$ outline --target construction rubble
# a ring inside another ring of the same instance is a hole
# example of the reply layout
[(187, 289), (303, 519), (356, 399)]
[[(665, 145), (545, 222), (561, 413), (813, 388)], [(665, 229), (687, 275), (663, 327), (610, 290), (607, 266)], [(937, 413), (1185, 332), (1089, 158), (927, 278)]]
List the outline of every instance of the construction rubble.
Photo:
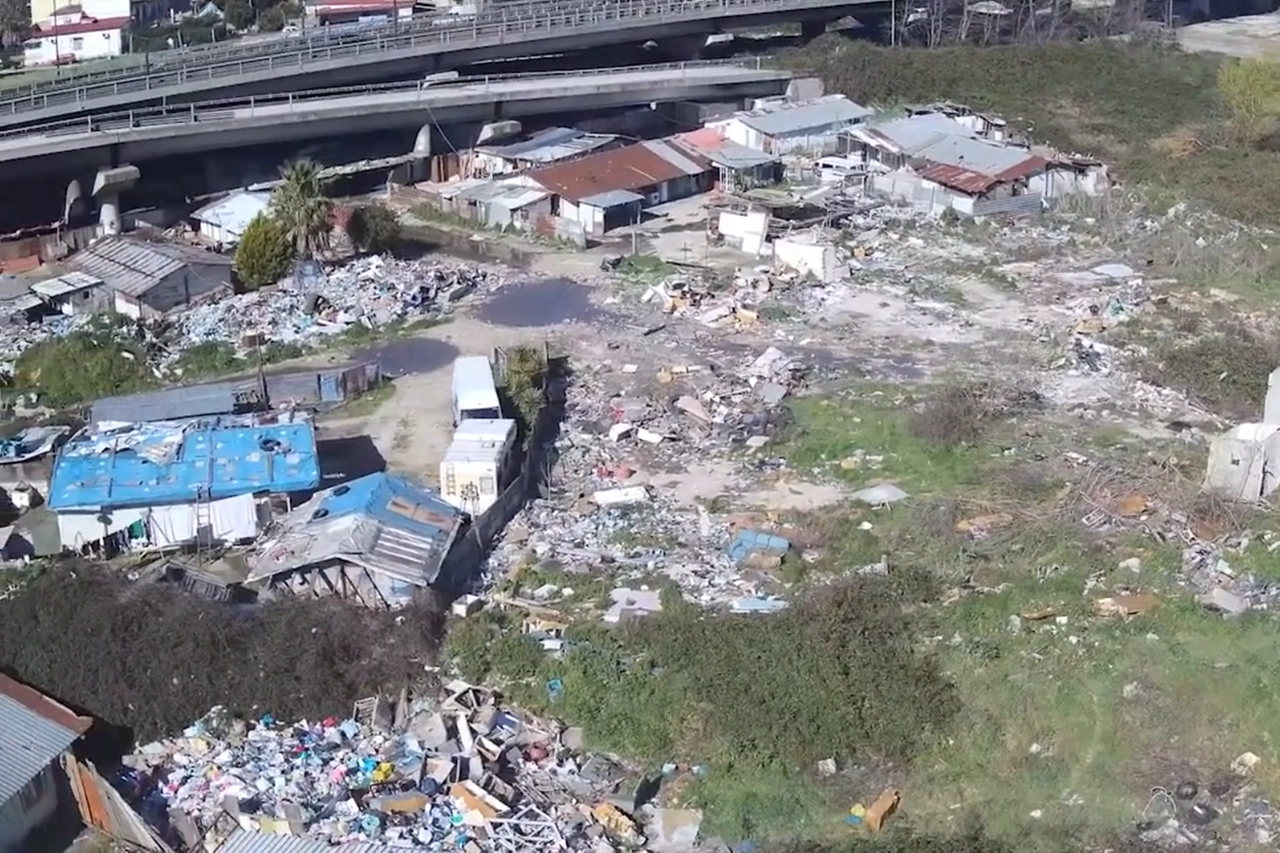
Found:
[[(222, 300), (195, 305), (160, 320), (116, 332), (144, 342), (154, 369), (161, 374), (190, 348), (203, 343), (226, 343), (242, 356), (267, 343), (311, 347), (360, 325), (372, 331), (400, 322), (438, 318), (452, 311), (454, 304), (473, 293), (500, 283), (494, 268), (440, 260), (403, 261), (383, 256), (362, 257), (328, 270), (316, 266), (309, 276), (295, 276), (292, 284), (240, 294)], [(93, 327), (95, 314), (58, 315), (38, 324), (0, 326), (0, 367), (11, 374), (21, 352), (41, 342)]]
[(701, 813), (637, 803), (625, 768), (608, 758), (583, 752), (582, 731), (546, 724), (503, 706), (494, 692), (455, 680), (439, 698), (392, 703), (378, 698), (358, 702), (350, 718), (283, 724), (268, 715), (251, 722), (235, 719), (218, 706), (176, 738), (147, 744), (128, 757), (121, 787), (133, 791), (141, 814), (155, 826), (169, 829), (170, 842), (181, 849), (214, 851), (236, 829), (313, 838), (336, 844), (363, 841), (418, 851), (499, 851), (503, 853), (587, 850), (597, 853), (649, 844), (651, 850), (682, 850), (695, 844)]
[(251, 346), (256, 340), (307, 345), (329, 336), (343, 333), (357, 323), (373, 330), (399, 321), (435, 317), (447, 312), (456, 301), (489, 284), (493, 272), (469, 264), (395, 260), (386, 256), (363, 257), (309, 279), (296, 278), (294, 286), (263, 290), (197, 307), (178, 316), (174, 329), (185, 347), (212, 341)]
[[(555, 494), (524, 507), (489, 560), (488, 571), (495, 582), (530, 560), (553, 563), (568, 572), (598, 572), (603, 564), (613, 570), (619, 580), (657, 574), (677, 583), (689, 600), (742, 612), (772, 611), (786, 606), (778, 570), (791, 547), (777, 536), (767, 547), (744, 547), (743, 541), (761, 541), (755, 526), (764, 520), (749, 512), (723, 518), (699, 504), (679, 499), (661, 476), (662, 471), (681, 471), (693, 476), (697, 467), (732, 449), (751, 451), (749, 465), (760, 471), (784, 471), (787, 462), (768, 455), (768, 442), (791, 422), (782, 401), (806, 383), (813, 372), (775, 346), (767, 348), (732, 372), (701, 365), (658, 366), (653, 377), (641, 376), (639, 366), (626, 364), (579, 376), (569, 390), (568, 415), (556, 444), (558, 468)], [(661, 609), (656, 596), (624, 592), (622, 587), (604, 620), (614, 623), (624, 611), (640, 613)], [(604, 385), (633, 378), (642, 383), (652, 378), (667, 395), (634, 389), (611, 397)], [(558, 590), (539, 590), (539, 604), (559, 599)]]

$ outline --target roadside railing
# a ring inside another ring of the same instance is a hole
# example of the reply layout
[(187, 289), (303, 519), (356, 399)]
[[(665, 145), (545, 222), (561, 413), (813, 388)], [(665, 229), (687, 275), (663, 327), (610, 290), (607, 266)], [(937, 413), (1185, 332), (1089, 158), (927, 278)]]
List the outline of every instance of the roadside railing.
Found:
[(314, 105), (318, 101), (354, 97), (396, 94), (413, 94), (412, 102), (450, 91), (468, 94), (490, 92), (494, 86), (516, 82), (539, 82), (578, 78), (638, 76), (657, 82), (681, 82), (696, 74), (714, 82), (713, 70), (741, 71), (780, 76), (785, 73), (765, 71), (761, 58), (747, 58), (654, 64), (611, 69), (555, 71), (534, 73), (487, 75), (440, 82), (423, 81), (340, 87), (208, 101), (181, 105), (151, 107), (83, 117), (0, 131), (0, 140), (28, 140), (34, 144), (52, 137), (73, 136), (91, 133), (113, 133), (158, 126), (221, 122), (253, 117), (263, 110), (289, 113)]
[(564, 4), (565, 11), (549, 11), (484, 23), (477, 19), (468, 25), (432, 27), (426, 30), (389, 34), (370, 40), (348, 43), (310, 44), (303, 49), (198, 66), (155, 70), (151, 74), (0, 101), (0, 120), (5, 116), (136, 93), (169, 90), (212, 80), (303, 70), (309, 65), (348, 59), (401, 53), (410, 55), (534, 41), (600, 30), (647, 26), (737, 14), (848, 6), (852, 0), (609, 0), (590, 4)]

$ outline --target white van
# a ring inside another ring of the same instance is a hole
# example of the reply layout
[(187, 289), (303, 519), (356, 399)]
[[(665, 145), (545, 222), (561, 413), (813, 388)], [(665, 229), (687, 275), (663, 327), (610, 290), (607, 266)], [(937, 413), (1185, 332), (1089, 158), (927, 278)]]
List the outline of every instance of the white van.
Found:
[(454, 428), (467, 419), (502, 419), (502, 413), (491, 364), (486, 356), (459, 357), (454, 364), (452, 391), (452, 415)]
[(491, 507), (507, 484), (518, 427), (514, 420), (492, 419), (468, 419), (459, 423), (452, 442), (440, 464), (440, 494), (447, 502), (473, 515), (479, 515)]

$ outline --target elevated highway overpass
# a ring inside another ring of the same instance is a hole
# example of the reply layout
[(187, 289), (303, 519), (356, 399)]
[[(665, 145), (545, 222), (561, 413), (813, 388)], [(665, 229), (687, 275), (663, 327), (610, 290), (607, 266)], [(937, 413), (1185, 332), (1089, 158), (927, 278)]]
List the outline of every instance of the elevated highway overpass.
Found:
[(422, 22), (396, 30), (384, 26), (376, 31), (333, 37), (297, 38), (191, 54), (184, 60), (154, 68), (149, 73), (75, 80), (0, 100), (0, 129), (42, 124), (62, 119), (133, 109), (148, 105), (170, 106), (181, 103), (373, 82), (395, 76), (420, 76), (477, 62), (587, 49), (609, 45), (699, 37), (723, 30), (785, 22), (821, 25), (847, 14), (880, 10), (887, 0), (604, 0), (600, 2), (569, 1), (551, 5), (530, 3), (444, 27)]
[(189, 155), (221, 149), (393, 129), (419, 128), (419, 137), (437, 127), (547, 114), (580, 112), (649, 104), (658, 101), (738, 98), (779, 94), (787, 89), (789, 74), (748, 64), (720, 63), (683, 63), (612, 70), (473, 78), (449, 84), (394, 84), (356, 89), (324, 90), (173, 107), (155, 107), (0, 132), (0, 180), (43, 174), (59, 175), (88, 170), (111, 170), (174, 154)]

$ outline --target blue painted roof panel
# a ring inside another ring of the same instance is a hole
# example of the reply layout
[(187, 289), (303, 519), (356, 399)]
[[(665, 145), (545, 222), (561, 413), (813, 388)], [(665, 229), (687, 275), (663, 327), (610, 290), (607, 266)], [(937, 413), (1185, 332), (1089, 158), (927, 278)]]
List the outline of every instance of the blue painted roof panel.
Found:
[(338, 560), (356, 563), (409, 584), (423, 586), (434, 582), (462, 524), (462, 513), (430, 489), (396, 475), (377, 472), (321, 492), (293, 512), (283, 523), (281, 535), (264, 545), (258, 558), (254, 559), (248, 580), (259, 580), (288, 571)]
[(259, 492), (281, 493), (314, 489), (321, 482), (314, 427), (308, 422), (257, 424), (247, 418), (209, 418), (177, 422), (171, 421), (126, 425), (107, 430), (90, 427), (77, 434), (64, 446), (55, 463), (50, 483), (48, 504), (53, 510), (137, 507), (191, 502), (199, 498), (218, 499)]

